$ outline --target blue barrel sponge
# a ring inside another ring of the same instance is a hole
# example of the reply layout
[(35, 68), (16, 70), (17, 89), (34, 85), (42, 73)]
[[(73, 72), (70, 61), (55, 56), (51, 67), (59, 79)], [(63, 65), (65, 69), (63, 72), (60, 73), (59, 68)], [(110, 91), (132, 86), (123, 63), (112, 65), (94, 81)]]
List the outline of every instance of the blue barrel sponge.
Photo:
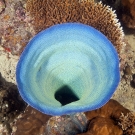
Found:
[(21, 55), (20, 59), (17, 65), (16, 72), (16, 79), (18, 88), (21, 96), (29, 105), (42, 112), (49, 115), (61, 115), (70, 114), (78, 112), (83, 112), (97, 109), (103, 106), (111, 97), (115, 91), (119, 83), (120, 79), (119, 62), (119, 58), (115, 48), (109, 40), (100, 32), (94, 28), (90, 26), (79, 23), (65, 23), (52, 26), (42, 31), (35, 36), (28, 44)]

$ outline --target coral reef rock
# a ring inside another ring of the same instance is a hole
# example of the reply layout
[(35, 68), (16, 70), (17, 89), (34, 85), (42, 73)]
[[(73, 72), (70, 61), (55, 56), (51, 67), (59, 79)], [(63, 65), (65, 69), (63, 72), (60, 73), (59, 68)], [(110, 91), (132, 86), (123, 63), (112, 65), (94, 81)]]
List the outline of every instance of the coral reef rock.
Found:
[(89, 132), (81, 134), (79, 135), (123, 135), (123, 131), (120, 129), (121, 128), (117, 126), (114, 121), (108, 118), (101, 117), (97, 117), (91, 120), (88, 128)]
[[(25, 107), (26, 107), (26, 103), (22, 100), (20, 96), (17, 88), (16, 85), (13, 84), (5, 81), (5, 80), (0, 74), (0, 120), (1, 128), (5, 128), (5, 132), (10, 133), (12, 130), (10, 125), (19, 114), (23, 111), (24, 111)], [(0, 133), (2, 132), (0, 129)], [(4, 130), (3, 133), (2, 135), (4, 134)]]
[(123, 135), (134, 135), (135, 133), (135, 114), (130, 112), (128, 113), (126, 114), (128, 115), (124, 115), (122, 112), (120, 117), (119, 119), (121, 121), (117, 124), (123, 129)]
[(0, 72), (3, 78), (8, 82), (10, 82), (16, 84), (15, 75), (16, 70), (14, 69), (16, 69), (16, 65), (18, 61), (19, 57), (19, 56), (12, 55), (10, 52), (5, 51), (5, 50), (4, 48), (0, 46)]
[[(17, 121), (15, 125), (17, 128), (16, 132), (14, 132), (14, 135), (31, 135), (29, 134), (36, 135), (41, 135), (39, 134), (45, 135), (58, 135), (56, 134), (63, 135), (72, 135), (70, 134), (76, 135), (76, 133), (78, 133), (77, 135), (126, 135), (130, 135), (135, 134), (135, 115), (131, 113), (128, 109), (125, 108), (115, 100), (111, 99), (108, 103), (99, 109), (82, 113), (80, 114), (84, 117), (80, 117), (80, 115), (76, 114), (77, 117), (82, 121), (83, 121), (86, 116), (87, 120), (87, 124), (82, 122), (82, 124), (86, 124), (87, 126), (86, 131), (82, 130), (81, 134), (79, 129), (78, 131), (78, 126), (74, 125), (73, 125), (72, 121), (77, 123), (76, 124), (78, 125), (78, 122), (69, 119), (69, 116), (58, 116), (52, 117), (42, 113), (36, 110), (29, 106), (26, 109), (20, 116), (21, 116)], [(48, 133), (49, 130), (49, 134)]]
[[(71, 135), (71, 134), (75, 135), (76, 133), (80, 133), (81, 131), (86, 130), (87, 120), (84, 114), (83, 113), (75, 114), (73, 117), (69, 115), (55, 116), (53, 117), (42, 113), (29, 106), (28, 106), (24, 112), (25, 113), (20, 114), (20, 118), (17, 121), (15, 125), (16, 128), (17, 126), (17, 130), (13, 133), (16, 135), (52, 135)], [(80, 127), (81, 125), (81, 129)]]
[(1, 14), (3, 10), (4, 12), (4, 10), (6, 6), (6, 5), (4, 1), (5, 0), (0, 0), (0, 12)]
[[(122, 135), (126, 133), (135, 133), (134, 127), (135, 125), (134, 121), (135, 119), (134, 115), (127, 109), (125, 108), (115, 100), (111, 99), (108, 103), (99, 109), (93, 111), (85, 112), (85, 114), (89, 121), (88, 131), (87, 132), (82, 134), (77, 134), (80, 135), (114, 135)], [(128, 134), (126, 135), (130, 135), (132, 134)]]
[[(123, 70), (121, 70), (121, 80), (117, 89), (113, 95), (113, 97), (112, 98), (116, 100), (125, 107), (126, 107), (131, 111), (135, 112), (135, 106), (134, 102), (135, 96), (135, 75), (134, 77), (135, 71), (135, 51), (131, 48), (130, 44), (127, 44), (126, 46), (125, 59), (126, 63), (124, 64), (120, 64), (124, 66), (121, 69), (123, 68)], [(133, 44), (134, 46), (134, 41)]]
[(128, 28), (132, 28), (135, 29), (135, 0), (124, 0), (120, 1), (122, 2), (123, 9), (122, 13), (123, 11), (122, 15), (122, 19), (124, 23)]
[(9, 121), (12, 121), (15, 115), (17, 115), (19, 112), (24, 110), (24, 105), (25, 107), (23, 100), (21, 100), (21, 98), (19, 94), (16, 86), (14, 85), (9, 88), (10, 89), (4, 90), (0, 90), (0, 115), (1, 113), (0, 117), (0, 121), (1, 123), (5, 123)]
[(77, 133), (81, 133), (85, 131), (86, 131), (87, 126), (88, 122), (86, 117), (84, 113), (77, 113), (75, 114), (67, 115), (57, 116), (51, 117), (47, 123), (46, 133), (44, 134), (49, 135), (76, 135)]
[(121, 115), (122, 112), (124, 115), (125, 115), (130, 112), (129, 110), (125, 108), (119, 103), (115, 100), (111, 99), (110, 98), (109, 102), (99, 109), (93, 111), (85, 112), (86, 115), (89, 120), (90, 120), (95, 117), (99, 116), (102, 117), (111, 118), (115, 120), (118, 120)]
[(20, 115), (22, 115), (21, 118), (18, 119), (16, 123), (17, 130), (16, 131), (14, 134), (17, 135), (39, 135), (43, 134), (44, 135), (45, 130), (46, 128), (46, 124), (48, 120), (51, 116), (46, 115), (33, 108), (29, 106), (28, 106), (23, 114)]
[(130, 83), (131, 85), (131, 87), (135, 88), (135, 74), (133, 74), (132, 77), (132, 79)]
[[(26, 0), (5, 0), (6, 4), (6, 8), (5, 9), (0, 15), (0, 20), (3, 20), (1, 21), (0, 22), (0, 46), (2, 46), (7, 52), (11, 52), (14, 55), (20, 55), (20, 54), (23, 50), (23, 49), (26, 45), (30, 39), (34, 34), (35, 33), (31, 25), (30, 24), (31, 21), (29, 16), (26, 13), (25, 7), (26, 3)], [(1, 1), (3, 1), (4, 0), (0, 0), (0, 11), (2, 7), (2, 6), (1, 3), (2, 5)], [(3, 5), (4, 7), (4, 2)]]

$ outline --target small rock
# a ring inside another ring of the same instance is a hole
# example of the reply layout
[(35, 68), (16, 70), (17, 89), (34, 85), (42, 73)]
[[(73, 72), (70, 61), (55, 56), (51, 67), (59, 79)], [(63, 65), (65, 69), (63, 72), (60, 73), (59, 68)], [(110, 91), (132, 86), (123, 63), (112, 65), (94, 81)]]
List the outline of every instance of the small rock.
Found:
[(25, 10), (21, 1), (20, 1), (16, 3), (14, 7), (16, 16), (20, 21), (24, 20), (26, 18), (25, 15)]
[(133, 79), (134, 81), (135, 79), (135, 74), (132, 75)]
[(135, 62), (134, 60), (133, 67), (134, 69), (135, 67)]
[(130, 83), (131, 87), (135, 88), (135, 74), (133, 74), (132, 77), (133, 78)]
[(20, 114), (22, 116), (18, 119), (17, 120), (17, 121), (14, 126), (14, 128), (15, 126), (17, 130), (11, 134), (18, 135), (42, 135), (40, 134), (44, 135), (42, 134), (47, 135), (45, 134), (44, 133), (46, 129), (46, 124), (49, 119), (51, 116), (44, 114), (33, 108), (29, 106), (25, 109), (24, 113)]
[(127, 75), (131, 75), (132, 73), (131, 69), (129, 65), (127, 65), (124, 70), (124, 74)]
[(1, 14), (3, 10), (4, 11), (6, 6), (4, 0), (0, 0), (0, 12)]

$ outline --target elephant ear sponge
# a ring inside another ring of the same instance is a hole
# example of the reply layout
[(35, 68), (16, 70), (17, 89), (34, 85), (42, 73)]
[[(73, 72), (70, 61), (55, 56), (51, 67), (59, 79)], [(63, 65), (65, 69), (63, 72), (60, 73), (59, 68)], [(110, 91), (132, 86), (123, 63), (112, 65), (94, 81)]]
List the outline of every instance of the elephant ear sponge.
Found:
[(36, 32), (38, 32), (49, 27), (53, 25), (58, 24), (69, 22), (78, 22), (89, 25), (95, 28), (104, 34), (113, 44), (116, 48), (118, 53), (119, 53), (120, 57), (122, 57), (121, 54), (123, 52), (125, 44), (123, 40), (124, 38), (123, 30), (122, 29), (115, 13), (112, 9), (108, 6), (103, 5), (101, 2), (95, 4), (93, 0), (27, 0), (27, 7), (26, 5), (27, 10), (33, 18), (34, 20), (34, 25)]

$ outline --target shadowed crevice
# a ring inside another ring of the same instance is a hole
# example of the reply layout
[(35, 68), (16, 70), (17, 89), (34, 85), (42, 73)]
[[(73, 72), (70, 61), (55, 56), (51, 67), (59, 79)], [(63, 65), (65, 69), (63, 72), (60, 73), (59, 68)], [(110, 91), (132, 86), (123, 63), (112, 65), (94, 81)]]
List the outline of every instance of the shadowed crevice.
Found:
[(64, 85), (64, 86), (57, 90), (55, 94), (55, 99), (61, 103), (62, 105), (63, 106), (72, 102), (78, 101), (80, 99), (76, 96), (78, 95), (75, 95), (71, 88), (70, 88), (66, 85)]

